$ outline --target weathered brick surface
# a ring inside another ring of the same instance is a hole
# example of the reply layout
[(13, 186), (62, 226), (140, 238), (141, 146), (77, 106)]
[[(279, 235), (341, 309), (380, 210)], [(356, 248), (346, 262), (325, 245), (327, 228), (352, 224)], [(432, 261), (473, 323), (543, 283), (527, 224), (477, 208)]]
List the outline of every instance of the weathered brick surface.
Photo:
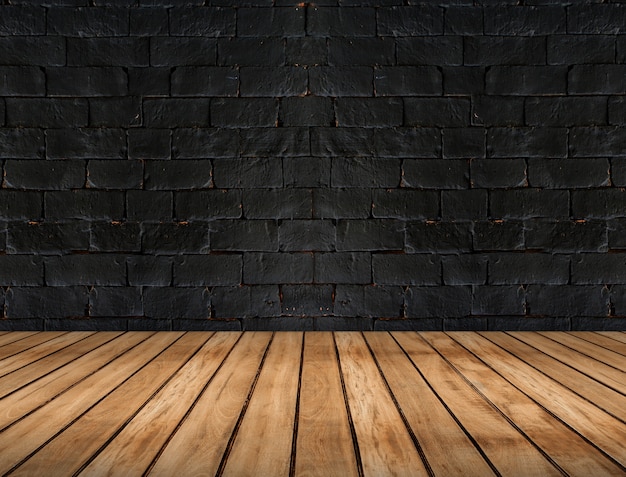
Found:
[(0, 7), (0, 329), (307, 330), (626, 329), (626, 5), (619, 1), (504, 1), (323, 0), (301, 3), (284, 0), (167, 0), (65, 1), (15, 0)]

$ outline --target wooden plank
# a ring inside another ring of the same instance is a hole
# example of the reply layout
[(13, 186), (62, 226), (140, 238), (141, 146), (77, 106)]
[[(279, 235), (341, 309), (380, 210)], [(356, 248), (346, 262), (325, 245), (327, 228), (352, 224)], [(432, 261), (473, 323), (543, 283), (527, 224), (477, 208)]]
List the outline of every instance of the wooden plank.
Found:
[(155, 334), (106, 366), (88, 377), (53, 400), (0, 433), (0, 473), (7, 472), (55, 435), (59, 430), (64, 428), (131, 376), (140, 368), (149, 362), (158, 354), (182, 335), (179, 331)]
[(87, 353), (119, 336), (122, 332), (99, 332), (91, 335), (84, 339), (77, 342), (50, 355), (10, 373), (0, 378), (0, 398), (60, 368), (65, 365), (74, 361)]
[(257, 382), (248, 407), (236, 435), (226, 462), (222, 475), (239, 477), (250, 476), (289, 476), (299, 377), (303, 334), (296, 332), (283, 332), (275, 335)]
[(51, 340), (67, 333), (68, 332), (38, 332), (19, 340), (8, 344), (0, 348), (0, 367), (3, 367), (3, 361), (7, 358), (16, 354), (24, 352), (36, 346)]
[(360, 452), (364, 475), (377, 477), (410, 475), (415, 476), (428, 475), (426, 468), (381, 376), (361, 334), (354, 332), (339, 332), (334, 334), (345, 385), (346, 393)]
[[(626, 357), (613, 351), (580, 338), (570, 333), (554, 332), (538, 332), (538, 333), (562, 344), (603, 363), (620, 371), (623, 373), (626, 368)], [(626, 376), (622, 374), (622, 381), (625, 382)]]
[(168, 477), (174, 475), (216, 475), (221, 460), (246, 400), (272, 335), (268, 332), (246, 332), (202, 394), (157, 458), (149, 473), (151, 475)]
[[(79, 475), (112, 476), (122, 475), (129, 476), (135, 475), (142, 476), (155, 457), (198, 396), (231, 351), (242, 333), (218, 333), (215, 339), (208, 341), (201, 349), (146, 405), (99, 455), (82, 471)], [(185, 475), (176, 471), (175, 475)]]
[(101, 347), (86, 354), (75, 361), (8, 395), (0, 400), (0, 431), (35, 409), (52, 400), (58, 395), (118, 357), (142, 341), (153, 335), (153, 332), (135, 332), (126, 333)]
[(614, 352), (626, 357), (626, 343), (619, 341), (613, 339), (608, 336), (604, 335), (600, 333), (592, 332), (570, 332), (570, 334), (577, 337), (593, 343), (599, 346), (601, 346)]
[[(171, 400), (178, 400), (184, 405), (184, 394), (193, 392), (191, 388), (200, 384), (202, 380), (198, 378), (199, 370), (204, 366), (210, 367), (212, 363), (205, 358), (210, 354), (201, 351), (188, 362), (189, 358), (205, 343), (212, 333), (187, 333), (130, 378), (87, 412), (18, 468), (10, 475), (21, 476), (45, 475), (52, 468), (56, 475), (73, 475), (117, 433), (121, 433), (111, 445), (124, 445), (133, 450), (142, 445), (144, 433), (142, 429), (135, 433), (132, 440), (125, 439), (128, 435), (127, 428), (120, 430), (133, 416), (147, 402), (158, 389), (180, 369), (180, 371), (166, 387), (172, 394), (167, 396)], [(105, 462), (111, 469), (101, 469), (100, 475), (130, 475), (123, 462)], [(158, 393), (148, 405), (153, 407), (165, 404), (162, 393)], [(228, 337), (220, 335), (217, 341), (225, 341)], [(169, 386), (175, 380), (179, 380), (179, 386)], [(148, 445), (142, 452), (154, 451)], [(165, 407), (159, 410), (167, 412), (169, 408)], [(189, 369), (193, 369), (193, 374), (189, 376)], [(189, 379), (178, 379), (181, 375)]]
[(295, 460), (295, 475), (299, 477), (325, 476), (349, 477), (358, 475), (357, 463), (341, 383), (332, 334), (325, 332), (306, 332), (305, 337), (299, 409), (299, 414)]
[(558, 476), (562, 475), (509, 421), (469, 385), (427, 342), (438, 333), (424, 333), (394, 332), (393, 335), (436, 392), (444, 399), (447, 406), (480, 447), (486, 456), (498, 471), (503, 475), (546, 476)]
[(7, 332), (0, 336), (0, 348), (6, 345), (36, 334), (41, 332), (31, 331), (16, 331), (14, 332)]
[[(429, 343), (439, 351), (487, 399), (505, 415), (533, 442), (540, 448), (562, 469), (569, 475), (623, 475), (623, 469), (617, 465), (573, 431), (551, 415), (529, 398), (449, 337), (443, 334), (431, 335), (426, 337)], [(519, 468), (519, 473), (523, 473), (524, 465)], [(507, 361), (516, 360), (512, 356)], [(502, 355), (501, 360), (508, 359)]]
[(595, 332), (595, 333), (612, 339), (618, 341), (622, 343), (626, 343), (626, 333), (622, 332)]
[(364, 334), (390, 387), (420, 444), (434, 474), (444, 476), (458, 475), (482, 477), (495, 474), (478, 450), (444, 406), (389, 333), (369, 332)]
[(626, 426), (585, 399), (581, 398), (568, 389), (539, 372), (495, 345), (478, 334), (458, 332), (453, 335), (454, 339), (476, 355), (480, 356), (481, 360), (519, 389), (550, 412), (565, 422), (595, 445), (600, 448), (623, 466), (626, 473), (626, 448), (623, 444), (626, 440)]

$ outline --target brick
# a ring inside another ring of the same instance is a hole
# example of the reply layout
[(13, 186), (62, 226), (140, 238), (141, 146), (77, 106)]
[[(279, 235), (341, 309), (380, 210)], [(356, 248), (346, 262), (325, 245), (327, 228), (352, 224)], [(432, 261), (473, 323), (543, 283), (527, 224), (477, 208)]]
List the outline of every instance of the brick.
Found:
[(472, 315), (525, 315), (525, 291), (522, 287), (512, 286), (474, 286), (472, 292)]
[(126, 213), (129, 220), (153, 221), (170, 220), (173, 218), (173, 195), (171, 192), (157, 191), (131, 190), (126, 193)]
[(297, 66), (306, 65), (311, 66), (328, 64), (328, 48), (326, 38), (304, 37), (306, 38), (287, 38), (285, 46), (286, 61), (287, 65)]
[(626, 37), (623, 35), (621, 35), (617, 37), (616, 46), (617, 49), (616, 60), (617, 63), (626, 63)]
[(328, 285), (285, 285), (281, 287), (282, 299), (281, 311), (283, 315), (296, 316), (304, 316), (332, 314), (333, 310), (333, 298), (334, 290), (332, 286)]
[(527, 165), (525, 159), (488, 159), (486, 160), (473, 160), (470, 165), (471, 183), (472, 187), (493, 189), (502, 188), (509, 188), (524, 187), (528, 185), (527, 176)]
[[(28, 37), (11, 36), (7, 37), (0, 37), (0, 64), (5, 65), (23, 65), (28, 66), (32, 65), (43, 66), (63, 66), (66, 62), (66, 52), (65, 39), (61, 37)], [(7, 7), (3, 7), (3, 11)]]
[(439, 130), (434, 128), (424, 128), (417, 127), (411, 128), (375, 129), (375, 140), (376, 156), (381, 157), (438, 158), (441, 154), (441, 134)]
[(565, 218), (569, 217), (569, 196), (568, 191), (535, 189), (525, 189), (523, 190), (498, 190), (490, 191), (490, 213), (492, 218), (501, 219), (515, 218), (519, 219), (545, 217), (560, 218)]
[(609, 98), (608, 103), (608, 112), (609, 124), (614, 125), (626, 125), (626, 98), (618, 96)]
[(171, 285), (172, 279), (173, 261), (171, 257), (163, 256), (134, 255), (127, 258), (128, 283), (132, 286), (161, 286), (166, 287)]
[(162, 130), (150, 128), (151, 129), (131, 129), (127, 131), (128, 139), (128, 155), (129, 159), (169, 159), (171, 156), (171, 131), (164, 129)]
[(626, 283), (626, 257), (622, 254), (615, 254), (582, 253), (574, 255), (571, 260), (572, 268), (572, 276), (571, 283), (575, 285), (616, 284), (622, 284)]
[(477, 251), (506, 251), (523, 250), (525, 245), (525, 227), (523, 223), (518, 221), (475, 221), (473, 231), (473, 249)]
[(143, 293), (144, 313), (146, 317), (157, 319), (197, 319), (208, 318), (210, 315), (210, 295), (205, 287), (163, 287), (157, 286), (144, 288)]
[(366, 286), (350, 285), (337, 285), (336, 290), (334, 313), (338, 316), (361, 316), (379, 318), (397, 318), (402, 316), (404, 312), (404, 294), (402, 288), (397, 286), (382, 286), (370, 285)]
[(96, 285), (124, 285), (126, 281), (126, 274), (125, 257), (117, 255), (81, 255), (66, 255), (55, 257), (49, 257), (45, 259), (45, 277), (46, 285), (53, 286)]
[(236, 65), (247, 66), (284, 66), (285, 62), (285, 58), (284, 43), (282, 39), (276, 38), (230, 38), (218, 40), (218, 64), (222, 66), (232, 66)]
[(69, 37), (105, 37), (128, 36), (130, 19), (128, 8), (115, 7), (85, 8), (62, 8), (53, 7), (48, 9), (47, 14), (47, 33)]
[(368, 189), (352, 189), (325, 188), (313, 190), (313, 214), (315, 218), (322, 218), (339, 219), (343, 218), (360, 219), (364, 219), (370, 217), (371, 207), (371, 191)]
[(206, 7), (202, 8), (173, 8), (169, 11), (170, 25), (170, 34), (173, 36), (188, 36), (215, 37), (234, 36), (236, 32), (236, 10), (233, 8)]
[(256, 187), (275, 188), (282, 187), (283, 180), (282, 173), (282, 165), (280, 160), (268, 158), (243, 158), (239, 159), (234, 159), (214, 160), (213, 179), (217, 188), (252, 188)]
[[(183, 67), (177, 68), (173, 71), (171, 80), (172, 84), (172, 96), (237, 96), (239, 81), (239, 72), (237, 68), (229, 67), (213, 67), (205, 66), (203, 67)], [(199, 101), (196, 98), (192, 101)]]
[(141, 248), (140, 227), (139, 223), (125, 222), (92, 222), (90, 230), (90, 250), (98, 252), (139, 252)]
[(433, 219), (438, 217), (439, 213), (439, 193), (435, 191), (424, 191), (389, 189), (377, 189), (372, 192), (372, 216), (378, 218), (391, 218), (407, 220), (410, 219)]
[(488, 192), (484, 190), (472, 189), (474, 190), (446, 190), (441, 192), (441, 215), (444, 220), (450, 220), (454, 221), (461, 220), (478, 220), (487, 218), (488, 204)]
[(43, 286), (44, 282), (44, 273), (43, 258), (29, 255), (0, 255), (0, 285), (9, 287), (32, 286)]
[(616, 49), (614, 37), (610, 36), (590, 35), (555, 35), (547, 37), (547, 60), (548, 64), (564, 64), (568, 65), (600, 63), (613, 63), (615, 58), (615, 53)]
[(243, 263), (241, 255), (185, 255), (174, 260), (173, 277), (173, 282), (174, 286), (184, 287), (189, 286), (219, 286), (240, 285), (242, 278), (242, 269)]
[(485, 83), (486, 67), (465, 67), (446, 66), (441, 68), (441, 74), (443, 77), (443, 95), (476, 95), (485, 93)]
[(360, 158), (332, 158), (331, 169), (331, 183), (332, 187), (396, 187), (399, 185), (401, 176), (400, 161), (399, 159)]
[(135, 96), (170, 96), (170, 72), (169, 68), (155, 68), (149, 67), (147, 68), (128, 68), (128, 94)]
[(129, 32), (131, 36), (152, 37), (150, 36), (169, 35), (169, 29), (168, 14), (167, 10), (155, 8), (156, 9), (131, 9), (130, 14), (130, 21)]
[(309, 132), (308, 128), (298, 127), (292, 127), (288, 128), (249, 128), (240, 130), (240, 140), (241, 154), (250, 157), (273, 157), (296, 156), (307, 156), (311, 155), (310, 146)]
[(311, 153), (315, 156), (319, 156), (323, 157), (328, 156), (369, 156), (373, 155), (374, 149), (374, 135), (372, 129), (352, 128), (313, 128), (311, 131)]
[(274, 317), (280, 315), (280, 299), (278, 286), (250, 286), (228, 287), (218, 287), (214, 289), (211, 298), (211, 306), (213, 314), (217, 318), (229, 318), (236, 317), (241, 318)]
[(434, 66), (397, 66), (395, 67), (382, 67), (375, 70), (374, 78), (375, 96), (441, 96), (443, 86), (442, 73)]
[(395, 63), (395, 52), (396, 48), (392, 39), (383, 37), (371, 38), (346, 38), (334, 37), (328, 40), (328, 64), (334, 66), (341, 66), (364, 65), (372, 66), (379, 65), (391, 65)]
[(317, 66), (309, 69), (309, 87), (312, 94), (318, 96), (326, 96), (339, 97), (343, 96), (362, 97), (374, 96), (373, 80), (373, 68), (365, 66)]
[(309, 253), (246, 253), (243, 257), (243, 283), (250, 285), (267, 284), (280, 284), (287, 283), (296, 284), (313, 282), (314, 268), (314, 262), (313, 255)]
[(336, 245), (336, 228), (335, 224), (327, 220), (288, 220), (282, 222), (279, 227), (278, 233), (279, 247), (280, 251), (331, 251), (335, 249)]
[(310, 188), (322, 188), (330, 186), (330, 166), (331, 162), (330, 158), (295, 157), (291, 158), (283, 158), (284, 187), (289, 188)]
[(203, 191), (184, 191), (176, 192), (175, 198), (176, 208), (175, 213), (177, 220), (208, 220), (236, 218), (240, 218), (242, 214), (242, 207), (241, 192), (236, 190), (222, 190), (214, 189)]
[(572, 5), (567, 7), (567, 32), (577, 34), (615, 34), (626, 33), (626, 6), (622, 5)]
[(626, 204), (626, 191), (622, 188), (609, 188), (605, 189), (572, 191), (572, 217), (579, 219), (603, 219), (626, 216), (626, 210), (624, 207)]
[(569, 140), (569, 151), (571, 156), (579, 157), (618, 156), (626, 156), (626, 129), (618, 127), (582, 127), (570, 129)]
[(48, 159), (87, 159), (91, 158), (104, 159), (120, 159), (125, 157), (127, 151), (126, 144), (126, 135), (123, 129), (84, 128), (79, 128), (77, 129), (50, 129), (46, 131), (47, 155)]
[(126, 72), (122, 68), (116, 67), (65, 67), (61, 68), (55, 67), (46, 69), (47, 81), (47, 92), (49, 96), (83, 96), (87, 97), (96, 96), (122, 96), (128, 93), (128, 80)]
[(120, 98), (95, 98), (89, 100), (89, 125), (93, 127), (127, 127), (140, 126), (142, 123), (142, 107), (141, 98), (128, 96)]
[(89, 300), (90, 316), (98, 317), (143, 316), (143, 308), (141, 288), (137, 287), (114, 287), (98, 286), (91, 290), (89, 296)]
[(86, 287), (78, 287), (11, 287), (6, 294), (5, 300), (6, 318), (35, 318), (42, 319), (86, 316), (88, 308), (88, 292)]
[(67, 42), (67, 64), (70, 66), (149, 66), (149, 44), (147, 39), (127, 38), (89, 38), (79, 39), (69, 38)]
[(7, 253), (23, 253), (56, 254), (89, 250), (90, 232), (88, 223), (74, 221), (57, 223), (51, 222), (37, 222), (12, 224), (8, 231), (7, 242)]
[(385, 219), (372, 219), (368, 220), (340, 220), (337, 225), (337, 251), (373, 251), (402, 250), (404, 247), (404, 225), (400, 221)]
[(59, 128), (76, 127), (83, 127), (88, 125), (88, 114), (89, 108), (88, 101), (84, 99), (72, 99), (14, 98), (6, 98), (6, 113), (8, 126), (27, 127)]
[(472, 36), (464, 38), (463, 49), (463, 64), (467, 66), (512, 65), (546, 65), (546, 46), (545, 39), (540, 37), (509, 37), (503, 36), (499, 37), (489, 36)]
[(521, 96), (530, 95), (544, 95), (565, 94), (567, 90), (568, 80), (568, 72), (566, 67), (558, 66), (493, 66), (488, 69), (486, 73), (486, 90), (488, 94)]
[(484, 33), (487, 35), (505, 35), (534, 36), (565, 33), (566, 27), (566, 10), (561, 6), (500, 6), (498, 7), (486, 7), (484, 10)]
[(533, 126), (563, 126), (602, 125), (606, 123), (607, 111), (607, 103), (606, 98), (590, 97), (566, 98), (527, 98), (525, 105), (525, 115), (527, 124)]
[(44, 150), (44, 135), (42, 130), (31, 128), (10, 128), (5, 129), (0, 129), (0, 158), (27, 159), (34, 159), (42, 157)]
[(300, 6), (286, 8), (271, 8), (267, 9), (251, 8), (239, 8), (237, 11), (237, 36), (242, 37), (279, 37), (283, 38), (300, 37), (305, 36), (305, 9)]
[(59, 190), (75, 188), (79, 188), (83, 186), (85, 182), (85, 163), (82, 161), (59, 161), (31, 160), (7, 160), (4, 166), (4, 187), (8, 188), (25, 189), (54, 190)]
[(0, 9), (0, 36), (35, 35), (42, 35), (46, 34), (46, 10), (40, 6), (13, 6), (3, 5)]
[(401, 126), (403, 122), (403, 105), (401, 100), (397, 98), (369, 98), (365, 99), (345, 98), (340, 98), (335, 103), (335, 108), (337, 125), (341, 127), (366, 127)]
[(44, 196), (44, 205), (45, 215), (47, 219), (96, 219), (121, 220), (124, 215), (124, 197), (122, 192), (85, 190), (74, 190), (72, 191), (56, 191), (46, 192)]
[(209, 99), (164, 99), (144, 100), (143, 106), (144, 110), (144, 120), (147, 127), (167, 128), (182, 127), (205, 127), (209, 126)]
[(182, 66), (182, 72), (176, 73), (177, 69), (174, 72), (173, 79), (175, 78), (179, 81), (183, 78), (193, 73), (197, 73), (197, 79), (191, 79), (190, 82), (197, 82), (201, 78), (205, 77), (212, 70), (196, 69), (191, 66), (209, 66), (217, 64), (217, 40), (209, 38), (202, 38), (186, 37), (182, 38), (174, 37), (154, 37), (150, 39), (150, 65), (160, 67), (171, 67)]
[(180, 222), (176, 223), (144, 224), (142, 232), (142, 250), (150, 254), (163, 255), (169, 255), (185, 253), (206, 253), (209, 249), (209, 230), (206, 224)]
[(308, 74), (306, 69), (299, 67), (286, 66), (273, 68), (263, 67), (241, 67), (240, 72), (241, 81), (240, 84), (240, 95), (243, 97), (266, 97), (297, 96), (307, 94)]
[(211, 125), (215, 127), (274, 127), (278, 120), (278, 101), (274, 99), (256, 98), (224, 98), (222, 99), (216, 99), (211, 101), (210, 109)]
[(528, 313), (534, 315), (565, 316), (607, 316), (609, 312), (609, 293), (605, 288), (598, 286), (574, 286), (570, 285), (560, 286), (539, 286), (533, 285), (528, 287), (527, 296)]
[(443, 34), (443, 9), (433, 5), (419, 5), (421, 6), (401, 7), (382, 7), (377, 10), (377, 33), (381, 36), (394, 36), (398, 37), (424, 35), (439, 35)]
[(408, 253), (434, 252), (445, 253), (456, 253), (467, 252), (471, 250), (472, 245), (471, 224), (467, 223), (441, 222), (417, 222), (407, 224), (406, 229), (406, 244), (404, 249)]
[(489, 317), (487, 321), (487, 329), (491, 331), (529, 331), (540, 330), (569, 331), (571, 318), (555, 317), (535, 317), (526, 316), (522, 317), (508, 316), (506, 317)]
[(278, 228), (275, 221), (269, 220), (246, 220), (244, 221), (219, 221), (215, 223), (215, 226), (211, 225), (211, 250), (238, 251), (278, 252)]
[[(485, 126), (524, 126), (524, 98), (510, 97), (494, 97), (483, 95), (472, 97), (472, 108), (471, 119), (472, 125)], [(528, 101), (532, 101), (531, 97)]]
[(378, 285), (441, 285), (442, 279), (442, 275), (441, 262), (439, 257), (432, 254), (374, 254), (372, 257), (372, 270), (374, 283)]
[(622, 218), (617, 218), (607, 221), (609, 245), (609, 250), (617, 250), (626, 248), (626, 221)]
[(372, 259), (371, 254), (367, 253), (357, 252), (348, 253), (342, 252), (334, 253), (321, 253), (315, 254), (315, 283), (356, 284), (368, 284), (372, 282)]
[(452, 129), (443, 129), (443, 158), (462, 158), (477, 159), (484, 158), (486, 154), (486, 140), (485, 131), (481, 128), (456, 128)]
[(350, 37), (372, 37), (376, 35), (376, 18), (375, 9), (366, 7), (358, 8), (335, 8), (311, 6), (307, 9), (306, 30), (308, 36), (339, 37), (343, 36)]
[(335, 120), (332, 99), (327, 97), (304, 96), (306, 97), (292, 97), (282, 98), (280, 102), (279, 123), (286, 127), (293, 126), (335, 126)]
[(569, 71), (568, 78), (568, 94), (622, 94), (626, 93), (626, 65), (573, 65)]
[(404, 98), (404, 117), (405, 125), (409, 126), (446, 127), (454, 127), (469, 126), (470, 120), (470, 101), (464, 98)]
[(46, 77), (41, 68), (30, 66), (0, 66), (0, 96), (43, 96), (46, 92)]
[(548, 253), (499, 253), (489, 258), (488, 271), (488, 283), (492, 285), (531, 284), (538, 284), (542, 286), (567, 284), (569, 279), (570, 260), (568, 256)]
[(151, 190), (205, 189), (212, 187), (212, 169), (210, 160), (177, 160), (175, 161), (149, 161), (145, 163), (145, 188)]
[(445, 9), (445, 34), (460, 35), (482, 35), (484, 31), (483, 24), (483, 11), (482, 6), (450, 6)]
[(550, 189), (571, 188), (583, 188), (607, 186), (610, 184), (609, 171), (610, 166), (607, 159), (593, 159), (589, 158), (585, 159), (540, 159), (529, 159), (528, 164), (528, 178), (530, 186)]
[(435, 36), (433, 37), (421, 37), (399, 38), (396, 40), (397, 50), (397, 65), (463, 65), (463, 41), (461, 37), (451, 36)]
[(227, 129), (215, 128), (176, 128), (173, 132), (172, 144), (173, 143), (172, 151), (176, 159), (201, 159), (227, 157), (230, 158), (237, 156), (240, 148), (239, 143), (239, 136), (236, 131)]
[(441, 261), (443, 270), (443, 283), (446, 285), (484, 285), (487, 281), (487, 273), (488, 255), (468, 254), (459, 255), (454, 254), (450, 255), (445, 255), (441, 257)]
[(89, 187), (100, 189), (138, 189), (142, 187), (144, 170), (142, 161), (130, 160), (113, 161), (109, 160), (92, 160), (88, 162), (87, 171), (87, 183)]
[(443, 286), (441, 287), (410, 287), (406, 297), (406, 317), (411, 318), (434, 317), (447, 318), (458, 318), (469, 316), (471, 312), (472, 289), (467, 286)]
[(469, 164), (467, 160), (442, 159), (430, 159), (426, 160), (412, 159), (405, 159), (402, 164), (402, 179), (401, 186), (409, 188), (428, 189), (464, 189), (469, 187)]
[(312, 191), (301, 189), (248, 189), (243, 192), (243, 215), (248, 219), (297, 219), (310, 218), (312, 215)]
[(488, 157), (513, 158), (518, 157), (563, 158), (567, 157), (567, 139), (568, 133), (567, 129), (561, 128), (552, 128), (543, 127), (539, 128), (492, 128), (487, 131), (487, 153)]
[(613, 158), (611, 161), (611, 172), (610, 170), (611, 178), (611, 182), (614, 186), (623, 187), (626, 185), (626, 160), (619, 158)]

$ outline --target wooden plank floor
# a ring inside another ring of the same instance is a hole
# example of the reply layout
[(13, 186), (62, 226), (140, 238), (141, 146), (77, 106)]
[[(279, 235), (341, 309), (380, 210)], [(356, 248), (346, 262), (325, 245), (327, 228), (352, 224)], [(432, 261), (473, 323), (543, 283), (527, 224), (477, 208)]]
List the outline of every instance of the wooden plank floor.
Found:
[(626, 333), (622, 332), (393, 332), (278, 332), (186, 332), (13, 332), (0, 334), (0, 475), (25, 476), (119, 475), (196, 476), (490, 476), (626, 476)]

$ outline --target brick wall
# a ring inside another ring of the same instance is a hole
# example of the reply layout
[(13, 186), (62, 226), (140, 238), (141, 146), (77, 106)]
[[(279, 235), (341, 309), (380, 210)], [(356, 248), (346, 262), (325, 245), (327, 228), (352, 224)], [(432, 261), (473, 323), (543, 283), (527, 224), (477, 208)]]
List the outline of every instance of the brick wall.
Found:
[(0, 193), (0, 329), (626, 329), (626, 21), (626, 4), (571, 1), (478, 1), (328, 0), (299, 4), (285, 0), (5, 0), (0, 9), (0, 164), (4, 175)]

